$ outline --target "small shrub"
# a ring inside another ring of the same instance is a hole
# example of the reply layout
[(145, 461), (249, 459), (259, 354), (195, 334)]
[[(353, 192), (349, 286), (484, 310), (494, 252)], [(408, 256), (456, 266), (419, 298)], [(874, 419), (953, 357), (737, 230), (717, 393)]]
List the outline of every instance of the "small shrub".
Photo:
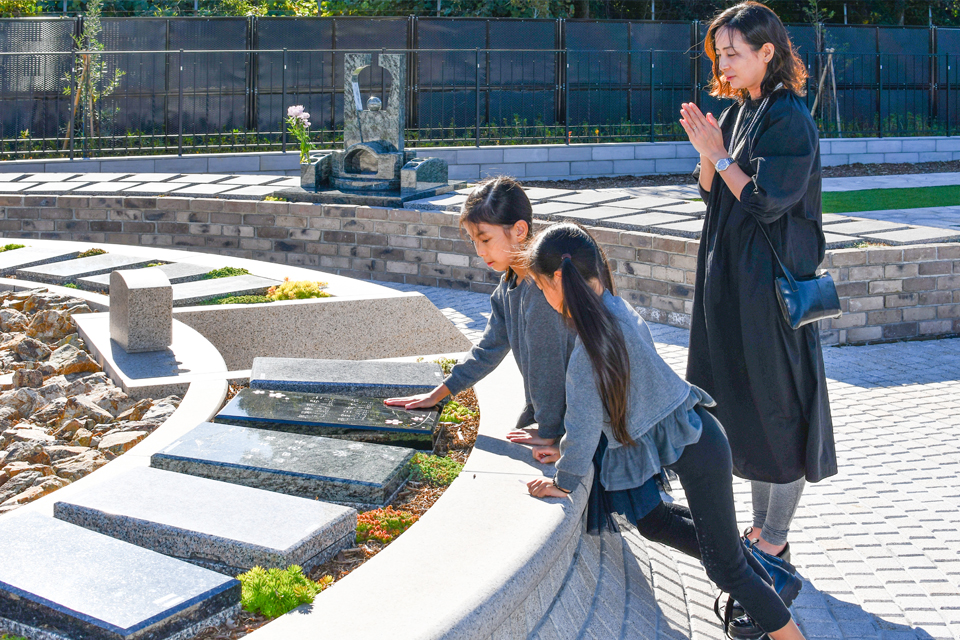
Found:
[(249, 275), (249, 271), (245, 268), (227, 267), (216, 269), (214, 269), (204, 274), (203, 279), (214, 279), (221, 278), (244, 275)]
[(78, 289), (78, 288), (77, 284), (73, 283), (67, 283), (63, 285), (65, 288)]
[[(43, 8), (41, 4), (35, 0), (0, 0), (0, 17), (11, 18), (39, 15)], [(7, 638), (5, 635), (0, 638)]]
[(453, 482), (463, 468), (463, 464), (450, 458), (420, 453), (416, 453), (412, 459), (409, 479), (418, 482), (426, 482), (435, 486), (447, 486)]
[(276, 202), (285, 202), (288, 200), (284, 197), (268, 195), (263, 198), (263, 201)]
[(457, 424), (461, 423), (467, 418), (476, 416), (477, 412), (466, 407), (455, 401), (451, 400), (445, 406), (438, 420), (442, 423), (453, 423)]
[(108, 253), (104, 250), (99, 248), (92, 248), (87, 250), (80, 253), (77, 257), (82, 258), (89, 257)]
[(459, 362), (453, 358), (440, 358), (434, 361), (441, 366), (442, 371), (444, 375), (448, 375), (452, 370), (452, 368)]
[(390, 506), (365, 512), (358, 515), (356, 541), (357, 545), (372, 540), (387, 544), (392, 541), (418, 520), (418, 516), (405, 511), (397, 511)]
[(161, 262), (152, 262), (154, 263), (149, 263), (148, 262), (147, 267), (156, 267), (165, 265), (167, 263)]
[(285, 570), (274, 568), (266, 570), (258, 566), (236, 577), (242, 584), (241, 604), (245, 610), (254, 613), (260, 613), (271, 618), (278, 617), (300, 605), (313, 602), (314, 597), (333, 582), (332, 576), (325, 576), (317, 583), (303, 575), (302, 568), (297, 565), (292, 565)]
[(8, 244), (0, 247), (0, 252), (3, 252), (17, 249), (26, 247), (22, 244)]
[(324, 282), (302, 281), (291, 281), (287, 277), (281, 285), (272, 287), (268, 290), (267, 295), (271, 300), (289, 300), (330, 297), (330, 294), (322, 291), (328, 284)]
[(243, 304), (266, 303), (272, 302), (272, 299), (261, 295), (243, 295), (241, 296), (222, 296), (203, 301), (198, 304), (202, 305), (233, 304)]

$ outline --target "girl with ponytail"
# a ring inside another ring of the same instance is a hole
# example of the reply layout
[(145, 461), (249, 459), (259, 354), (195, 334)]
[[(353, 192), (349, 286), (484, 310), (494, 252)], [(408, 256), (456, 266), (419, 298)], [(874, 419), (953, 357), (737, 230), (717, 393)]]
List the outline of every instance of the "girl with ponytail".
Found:
[[(800, 590), (801, 580), (784, 564), (773, 580), (753, 554), (740, 541), (733, 498), (731, 453), (723, 428), (703, 407), (715, 404), (705, 392), (681, 379), (658, 355), (649, 328), (632, 307), (610, 290), (608, 265), (598, 244), (584, 229), (572, 224), (557, 224), (543, 231), (525, 252), (525, 265), (550, 306), (574, 329), (578, 337), (566, 371), (565, 433), (558, 447), (537, 447), (534, 455), (542, 462), (556, 462), (555, 478), (539, 478), (528, 483), (528, 491), (537, 498), (562, 497), (578, 488), (595, 464), (594, 484), (588, 504), (588, 527), (611, 526), (610, 514), (618, 513), (637, 526), (643, 535), (676, 547), (702, 560), (708, 576), (749, 614), (725, 623), (727, 633), (734, 638), (759, 638), (765, 633), (775, 640), (803, 639), (787, 608)], [(665, 508), (658, 494), (643, 490), (663, 466), (678, 474), (690, 507)], [(651, 528), (651, 516), (661, 524)]]

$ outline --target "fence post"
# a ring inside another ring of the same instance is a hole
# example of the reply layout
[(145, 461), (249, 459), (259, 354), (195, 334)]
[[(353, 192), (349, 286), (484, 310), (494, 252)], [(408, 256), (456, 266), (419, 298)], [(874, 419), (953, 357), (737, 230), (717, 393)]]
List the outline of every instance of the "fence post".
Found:
[(283, 113), (287, 100), (286, 93), (286, 78), (287, 56), (287, 49), (284, 47), (282, 57), (282, 71), (281, 75), (282, 79), (282, 93), (281, 116), (282, 142), (281, 152), (286, 154), (287, 138), (287, 131), (283, 124), (284, 120)]
[(475, 73), (475, 141), (475, 147), (480, 147), (480, 63), (480, 59), (479, 46), (475, 50), (475, 60), (476, 64)]
[[(78, 110), (76, 108), (71, 111), (71, 118), (69, 124), (69, 130), (67, 131), (69, 142), (69, 159), (73, 160), (75, 156), (75, 141), (76, 117)], [(75, 101), (75, 105), (79, 103), (80, 81), (78, 77), (75, 87), (71, 88), (77, 93), (73, 96)], [(79, 62), (77, 53), (74, 53), (73, 58), (74, 58), (73, 69), (75, 74), (78, 67)]]
[(883, 92), (882, 77), (883, 65), (881, 55), (883, 54), (878, 53), (876, 66), (877, 72), (877, 79), (878, 83), (877, 96), (878, 137), (883, 138), (882, 105), (882, 90)]
[(564, 112), (564, 127), (566, 144), (570, 146), (571, 138), (569, 120), (569, 62), (567, 50), (565, 46), (562, 52), (562, 68), (563, 76), (562, 80)]
[(178, 156), (182, 156), (183, 144), (183, 62), (182, 58), (184, 49), (180, 49), (178, 56), (178, 137)]
[(945, 99), (947, 115), (946, 124), (946, 136), (951, 136), (952, 113), (950, 99), (951, 87), (950, 74), (951, 70), (950, 59), (950, 53), (945, 53), (946, 69), (946, 99)]
[(649, 102), (650, 110), (650, 142), (655, 142), (655, 124), (654, 101), (654, 72), (655, 68), (654, 57), (654, 50), (650, 49), (650, 71), (649, 88), (650, 98)]

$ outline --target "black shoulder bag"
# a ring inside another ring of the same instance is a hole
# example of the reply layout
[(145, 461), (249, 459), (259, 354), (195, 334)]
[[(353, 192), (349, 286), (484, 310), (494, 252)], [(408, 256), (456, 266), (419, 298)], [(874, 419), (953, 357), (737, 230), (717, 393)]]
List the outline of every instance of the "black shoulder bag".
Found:
[[(793, 330), (822, 319), (837, 318), (842, 315), (839, 298), (834, 281), (828, 272), (810, 278), (796, 279), (782, 262), (762, 222), (756, 219), (757, 224), (767, 241), (783, 275), (775, 279), (775, 290), (784, 319)], [(753, 127), (769, 102), (769, 95), (762, 103), (748, 126), (743, 139), (731, 155), (735, 159), (749, 137)], [(741, 107), (731, 140), (735, 145), (740, 127), (743, 111)]]

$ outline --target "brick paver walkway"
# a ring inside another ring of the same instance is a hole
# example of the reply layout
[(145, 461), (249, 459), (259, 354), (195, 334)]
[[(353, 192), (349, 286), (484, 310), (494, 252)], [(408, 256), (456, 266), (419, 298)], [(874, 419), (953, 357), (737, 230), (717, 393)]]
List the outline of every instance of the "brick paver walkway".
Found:
[[(960, 448), (956, 442), (960, 424), (960, 338), (856, 347), (827, 347), (824, 352), (840, 465), (839, 475), (806, 488), (790, 537), (794, 560), (806, 582), (792, 609), (808, 639), (876, 639), (880, 640), (947, 639), (960, 640)], [(715, 591), (698, 564), (667, 548), (647, 543), (629, 531), (624, 535), (636, 553), (652, 566), (650, 581), (659, 611), (658, 638), (690, 637), (706, 640), (722, 637), (711, 608)], [(490, 311), (487, 295), (407, 285), (387, 285), (425, 293), (470, 339), (477, 341)], [(687, 331), (663, 325), (651, 325), (661, 354), (681, 375), (686, 367)], [(748, 483), (735, 482), (741, 525), (750, 525)]]

